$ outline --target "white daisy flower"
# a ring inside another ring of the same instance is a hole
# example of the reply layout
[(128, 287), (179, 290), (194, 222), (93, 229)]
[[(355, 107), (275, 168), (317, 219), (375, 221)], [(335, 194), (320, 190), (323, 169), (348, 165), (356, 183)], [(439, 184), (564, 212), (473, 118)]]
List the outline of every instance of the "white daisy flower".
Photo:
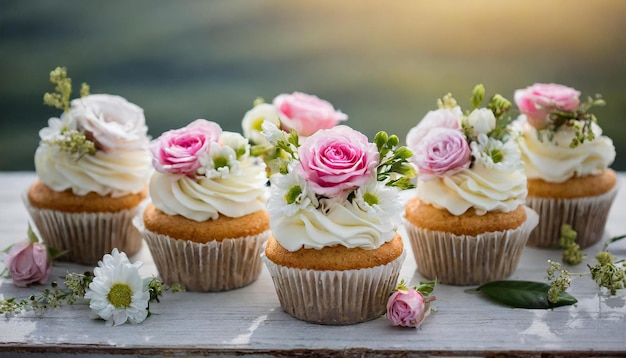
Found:
[(355, 195), (352, 201), (353, 206), (371, 215), (381, 217), (383, 216), (400, 217), (403, 206), (396, 188), (387, 186), (374, 179), (369, 181), (367, 184), (354, 191)]
[[(284, 175), (274, 175), (270, 178), (271, 182), (270, 191), (270, 197), (267, 205), (269, 209), (274, 211), (276, 216), (286, 215), (287, 216), (292, 216), (296, 214), (302, 209), (311, 206), (317, 208), (319, 204), (317, 197), (308, 187), (308, 183), (292, 171)], [(271, 217), (274, 213), (270, 212)]]
[(90, 301), (89, 306), (92, 311), (92, 318), (100, 318), (106, 321), (107, 326), (120, 325), (128, 322), (135, 324), (143, 322), (148, 315), (149, 287), (150, 278), (141, 278), (138, 270), (143, 263), (139, 262), (131, 263), (125, 253), (121, 253), (114, 249), (111, 254), (106, 254), (94, 270), (94, 277), (84, 297)]
[(477, 141), (472, 142), (470, 145), (473, 155), (477, 163), (484, 165), (486, 167), (495, 169), (501, 171), (508, 171), (516, 169), (521, 165), (521, 153), (515, 141), (511, 140), (503, 142), (494, 138), (488, 137), (484, 134), (480, 134), (477, 139)]
[(237, 159), (237, 155), (235, 150), (228, 146), (221, 146), (220, 144), (213, 142), (210, 147), (209, 152), (210, 159), (203, 168), (204, 169), (198, 171), (199, 173), (204, 172), (203, 174), (207, 177), (212, 179), (215, 178), (228, 178), (229, 175), (242, 175), (242, 171), (240, 169), (240, 163)]

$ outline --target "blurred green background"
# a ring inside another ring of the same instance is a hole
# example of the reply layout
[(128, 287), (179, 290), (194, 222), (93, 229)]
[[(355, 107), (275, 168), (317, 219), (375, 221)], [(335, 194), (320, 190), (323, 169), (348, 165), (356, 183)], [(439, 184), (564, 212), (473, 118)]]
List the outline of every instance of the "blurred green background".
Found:
[(151, 135), (155, 137), (167, 129), (180, 127), (199, 117), (214, 120), (227, 130), (241, 131), (241, 119), (258, 95), (269, 101), (278, 94), (299, 91), (317, 95), (349, 115), (347, 124), (371, 137), (381, 128), (404, 139), (408, 129), (415, 125), (443, 94), (451, 91), (463, 106), (468, 106), (471, 89), (478, 82), (484, 83), (489, 95), (498, 92), (512, 100), (514, 90), (539, 82), (554, 82), (576, 87), (584, 96), (602, 92), (609, 105), (595, 111), (605, 132), (613, 138), (618, 151), (614, 168), (626, 171), (626, 0), (569, 1), (565, 0), (455, 1), (273, 1), (253, 0), (207, 1), (118, 0), (100, 1), (1, 0), (0, 9), (0, 170), (32, 170), (39, 129), (47, 125), (47, 119), (61, 113), (42, 104), (43, 93), (53, 89), (47, 78), (50, 70), (59, 65), (66, 66), (77, 88), (82, 81), (91, 84), (92, 93), (116, 93), (144, 108)]

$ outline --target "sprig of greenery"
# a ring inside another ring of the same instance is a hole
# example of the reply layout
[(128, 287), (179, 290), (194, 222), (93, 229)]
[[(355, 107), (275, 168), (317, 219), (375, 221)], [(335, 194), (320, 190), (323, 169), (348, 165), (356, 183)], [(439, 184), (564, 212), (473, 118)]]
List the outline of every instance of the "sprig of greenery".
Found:
[(57, 67), (50, 72), (50, 82), (55, 84), (54, 92), (49, 92), (45, 93), (43, 98), (44, 104), (60, 109), (66, 112), (69, 110), (70, 104), (70, 99), (72, 88), (71, 78), (67, 77), (67, 69), (64, 67)]
[(571, 265), (575, 265), (580, 264), (583, 260), (585, 256), (580, 247), (576, 242), (577, 234), (575, 230), (568, 224), (563, 224), (561, 227), (561, 234), (559, 242), (559, 246), (564, 249), (562, 260), (566, 263)]
[[(84, 297), (87, 289), (94, 278), (94, 274), (90, 270), (81, 274), (77, 273), (67, 273), (63, 284), (64, 288), (59, 287), (57, 282), (53, 281), (50, 288), (43, 289), (40, 294), (35, 294), (23, 299), (18, 299), (14, 297), (0, 300), (0, 314), (11, 315), (18, 314), (24, 312), (32, 312), (36, 315), (42, 315), (49, 309), (60, 307), (65, 304), (86, 303)], [(165, 291), (169, 291), (173, 293), (185, 291), (185, 288), (179, 284), (167, 285), (156, 278), (152, 278), (149, 284), (150, 297), (149, 302), (155, 301), (159, 303), (159, 298)], [(148, 313), (150, 316), (150, 311), (148, 306)]]
[(624, 260), (616, 261), (614, 256), (607, 251), (601, 251), (596, 257), (597, 263), (593, 266), (588, 265), (590, 270), (592, 279), (596, 282), (599, 287), (604, 287), (610, 291), (611, 295), (615, 295), (617, 290), (622, 289), (626, 287), (626, 271), (623, 266), (624, 265), (619, 266), (615, 264), (622, 262)]
[[(562, 126), (568, 126), (574, 128), (575, 135), (569, 145), (572, 149), (587, 141), (591, 141), (595, 139), (595, 135), (592, 129), (592, 124), (597, 122), (596, 116), (592, 113), (588, 112), (591, 108), (605, 106), (606, 104), (601, 95), (597, 94), (593, 97), (588, 97), (586, 101), (581, 103), (578, 108), (572, 111), (566, 111), (554, 110), (550, 115), (550, 122), (547, 128), (548, 138), (552, 140), (556, 131)], [(582, 127), (580, 124), (582, 121)]]
[[(605, 251), (600, 252), (596, 257), (597, 262), (594, 266), (588, 265), (590, 272), (586, 273), (571, 273), (562, 267), (559, 262), (548, 260), (547, 278), (549, 285), (541, 282), (505, 280), (489, 282), (474, 289), (465, 290), (469, 293), (479, 291), (484, 293), (493, 300), (516, 308), (550, 308), (577, 303), (577, 300), (565, 291), (571, 286), (572, 278), (590, 275), (600, 289), (605, 288), (614, 296), (618, 290), (626, 288), (626, 269), (624, 265), (624, 260), (618, 260), (606, 250), (609, 244), (624, 239), (626, 235), (609, 239), (605, 244)], [(563, 227), (567, 241), (576, 236), (575, 231), (569, 227)]]
[(416, 186), (409, 180), (416, 176), (417, 172), (414, 166), (409, 161), (413, 154), (406, 146), (398, 147), (399, 141), (398, 137), (394, 135), (389, 136), (386, 132), (380, 131), (375, 136), (374, 141), (379, 152), (379, 163), (377, 167), (377, 181), (385, 181), (387, 186), (397, 187), (402, 190), (413, 188)]
[[(412, 288), (419, 292), (425, 297), (429, 296), (434, 290), (434, 289), (436, 285), (436, 281), (431, 281), (427, 282), (421, 282), (416, 286), (412, 286)], [(405, 279), (401, 279), (397, 286), (396, 285), (396, 290), (408, 291), (409, 287)]]
[(60, 151), (67, 152), (73, 154), (78, 154), (77, 160), (88, 154), (91, 155), (95, 155), (96, 151), (95, 143), (87, 138), (85, 134), (75, 130), (64, 128), (61, 132), (59, 137), (51, 140), (44, 140), (43, 143), (50, 145), (57, 146)]

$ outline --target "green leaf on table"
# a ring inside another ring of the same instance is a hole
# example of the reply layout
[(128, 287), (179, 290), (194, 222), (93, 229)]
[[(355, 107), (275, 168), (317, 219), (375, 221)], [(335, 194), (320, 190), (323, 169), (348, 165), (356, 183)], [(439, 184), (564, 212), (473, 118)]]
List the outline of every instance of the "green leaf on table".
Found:
[(605, 243), (603, 251), (606, 251), (607, 249), (610, 244), (623, 239), (626, 238), (626, 235), (622, 235), (620, 236), (614, 237), (610, 239)]
[(497, 302), (516, 308), (541, 309), (545, 309), (574, 304), (578, 301), (576, 298), (566, 292), (561, 293), (557, 302), (553, 303), (548, 300), (548, 292), (551, 286), (541, 282), (525, 281), (504, 280), (500, 281), (494, 281), (480, 286), (476, 289), (482, 292), (491, 299)]

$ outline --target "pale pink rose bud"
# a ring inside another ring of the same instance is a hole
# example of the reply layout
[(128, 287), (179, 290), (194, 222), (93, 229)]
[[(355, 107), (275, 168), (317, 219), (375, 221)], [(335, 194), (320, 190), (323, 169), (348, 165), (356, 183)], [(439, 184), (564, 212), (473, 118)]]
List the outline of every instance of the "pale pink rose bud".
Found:
[(348, 119), (347, 115), (335, 109), (332, 104), (313, 95), (297, 92), (291, 94), (282, 94), (277, 96), (273, 101), (275, 107), (281, 120), (282, 129), (286, 131), (293, 129), (301, 136), (309, 136), (321, 129), (328, 129), (334, 127), (340, 122)]
[(464, 135), (458, 130), (447, 128), (435, 128), (429, 132), (427, 136), (421, 141), (415, 152), (415, 161), (417, 165), (419, 173), (420, 180), (429, 180), (439, 176), (451, 175), (469, 167), (471, 162), (471, 149)]
[(555, 110), (564, 111), (572, 111), (576, 109), (580, 102), (579, 100), (580, 92), (570, 87), (551, 83), (547, 84), (541, 83), (537, 83), (524, 89), (516, 90), (514, 96), (515, 101), (521, 113), (526, 115), (528, 123), (538, 129), (546, 128), (550, 120), (549, 116), (551, 112)]
[(375, 144), (369, 143), (367, 137), (359, 132), (347, 126), (339, 126), (329, 129), (321, 130), (304, 140), (298, 150), (300, 161), (295, 170), (304, 180), (308, 181), (313, 192), (320, 195), (331, 197), (339, 194), (345, 190), (351, 190), (364, 185), (374, 176), (379, 159), (379, 153)]
[(62, 116), (71, 116), (71, 121), (76, 123), (77, 129), (84, 131), (86, 136), (95, 143), (98, 148), (106, 152), (117, 150), (126, 150), (130, 151), (145, 150), (149, 142), (143, 109), (119, 96), (104, 94), (94, 94), (72, 100), (70, 111)]
[(181, 174), (192, 176), (201, 165), (200, 157), (209, 152), (211, 142), (217, 142), (222, 134), (221, 128), (217, 123), (207, 121), (203, 119), (198, 119), (185, 127), (178, 129), (167, 131), (151, 143), (150, 147), (153, 157), (153, 165), (156, 170), (162, 173)]
[(407, 290), (396, 290), (389, 298), (387, 304), (387, 311), (386, 315), (389, 321), (395, 326), (414, 327), (419, 327), (427, 316), (430, 314), (430, 308), (428, 302), (421, 293), (412, 288), (408, 288)]
[(38, 243), (32, 243), (28, 240), (23, 240), (13, 245), (4, 258), (4, 263), (10, 274), (15, 285), (19, 287), (25, 287), (33, 283), (39, 283), (43, 284), (47, 283), (52, 267), (52, 263), (50, 259), (45, 245)]

